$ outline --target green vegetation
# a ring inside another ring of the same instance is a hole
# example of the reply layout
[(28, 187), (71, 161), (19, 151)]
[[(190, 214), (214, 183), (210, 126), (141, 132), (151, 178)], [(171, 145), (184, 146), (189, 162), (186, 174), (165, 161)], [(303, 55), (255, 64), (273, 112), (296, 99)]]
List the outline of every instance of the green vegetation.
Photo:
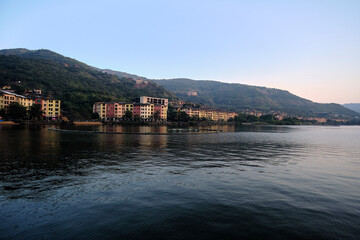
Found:
[(132, 119), (133, 116), (131, 115), (133, 115), (131, 111), (130, 110), (126, 110), (125, 113), (125, 119), (129, 120)]
[(155, 111), (153, 118), (156, 120), (160, 120), (160, 112), (159, 111)]
[[(217, 108), (240, 112), (246, 109), (254, 109), (266, 112), (273, 111), (278, 111), (301, 116), (309, 116), (330, 117), (328, 116), (351, 117), (360, 116), (360, 114), (346, 108), (338, 104), (320, 104), (301, 98), (283, 90), (252, 86), (240, 84), (232, 84), (213, 81), (198, 81), (187, 79), (173, 79), (169, 80), (158, 80), (154, 81), (168, 90), (173, 92), (180, 98), (190, 102), (203, 104), (207, 106)], [(188, 96), (188, 91), (195, 91), (198, 96)]]
[(9, 105), (8, 113), (7, 115), (12, 119), (17, 119), (15, 120), (24, 119), (26, 117), (27, 113), (26, 107), (24, 107), (17, 103), (16, 103)]
[(22, 106), (18, 103), (14, 103), (10, 105), (7, 113), (6, 114), (4, 109), (0, 109), (0, 117), (5, 118), (3, 119), (20, 120), (35, 120), (41, 117), (42, 115), (41, 105), (37, 104), (32, 105), (28, 111), (26, 107)]
[(47, 50), (30, 51), (25, 49), (0, 50), (0, 86), (9, 85), (18, 93), (22, 94), (25, 89), (42, 89), (45, 94), (53, 98), (62, 100), (62, 109), (65, 116), (78, 119), (87, 119), (91, 118), (92, 106), (95, 102), (104, 101), (130, 101), (134, 98), (143, 95), (165, 97), (170, 99), (177, 98), (173, 94), (156, 84), (151, 82), (145, 87), (137, 87), (134, 80), (127, 78), (122, 78), (99, 71), (83, 63)]
[(317, 121), (313, 121), (301, 120), (297, 118), (293, 117), (288, 117), (281, 120), (277, 119), (274, 115), (270, 114), (267, 114), (259, 117), (251, 115), (241, 114), (240, 113), (237, 117), (236, 115), (234, 119), (229, 119), (230, 122), (243, 123), (255, 123), (262, 124), (283, 125), (294, 125), (311, 124), (315, 124), (316, 122)]
[(43, 115), (42, 106), (39, 104), (33, 104), (30, 108), (28, 112), (30, 119), (35, 119), (39, 118)]

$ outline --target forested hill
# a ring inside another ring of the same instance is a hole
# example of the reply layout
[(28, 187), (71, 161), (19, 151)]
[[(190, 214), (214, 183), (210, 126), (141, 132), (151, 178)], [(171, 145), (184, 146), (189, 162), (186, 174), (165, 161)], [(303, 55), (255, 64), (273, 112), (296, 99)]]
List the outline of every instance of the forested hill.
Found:
[[(235, 111), (240, 111), (247, 108), (268, 111), (280, 111), (296, 115), (311, 116), (333, 116), (342, 115), (342, 117), (351, 117), (360, 116), (359, 114), (338, 104), (324, 104), (316, 103), (306, 99), (294, 95), (287, 91), (277, 89), (253, 86), (241, 84), (232, 84), (214, 81), (199, 81), (188, 79), (172, 79), (168, 80), (158, 80), (154, 81), (168, 90), (174, 92), (179, 98), (196, 103), (201, 103), (206, 105), (220, 108), (224, 108)], [(188, 91), (196, 92), (197, 96), (188, 95)]]
[(131, 100), (142, 95), (156, 96), (170, 98), (177, 98), (173, 94), (154, 83), (149, 82), (146, 86), (138, 85), (132, 78), (121, 78), (117, 76), (105, 73), (74, 59), (68, 58), (54, 52), (47, 50), (38, 50), (32, 51), (25, 49), (10, 49), (6, 50), (0, 50), (0, 86), (10, 85), (20, 94), (26, 89), (42, 89), (45, 94), (57, 99), (61, 99), (63, 104), (62, 108), (68, 116), (75, 118), (89, 118), (92, 111), (92, 105), (98, 101), (109, 101), (113, 100), (124, 101)]

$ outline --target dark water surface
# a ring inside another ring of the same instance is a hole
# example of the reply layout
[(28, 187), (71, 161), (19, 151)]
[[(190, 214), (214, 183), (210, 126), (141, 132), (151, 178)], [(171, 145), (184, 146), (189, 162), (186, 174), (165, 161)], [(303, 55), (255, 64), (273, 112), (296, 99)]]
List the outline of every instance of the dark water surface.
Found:
[[(244, 128), (226, 127), (222, 133), (169, 135), (128, 135), (49, 131), (47, 127), (0, 127), (0, 239), (185, 239), (360, 239), (360, 127), (250, 127)], [(101, 126), (92, 128), (76, 128), (80, 130), (150, 132), (168, 133), (167, 127), (124, 127)]]

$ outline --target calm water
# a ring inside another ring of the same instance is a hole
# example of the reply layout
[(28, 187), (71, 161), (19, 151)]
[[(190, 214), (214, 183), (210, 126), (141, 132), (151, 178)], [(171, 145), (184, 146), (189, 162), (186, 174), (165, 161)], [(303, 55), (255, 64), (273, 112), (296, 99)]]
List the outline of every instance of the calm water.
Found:
[[(49, 131), (47, 127), (16, 127), (0, 127), (0, 239), (199, 239), (238, 239), (242, 238), (259, 239), (360, 239), (360, 127), (252, 127), (244, 128), (226, 127), (223, 133), (201, 134), (138, 135), (100, 134), (81, 132), (67, 132)], [(77, 129), (118, 132), (168, 132), (167, 127), (101, 127)]]

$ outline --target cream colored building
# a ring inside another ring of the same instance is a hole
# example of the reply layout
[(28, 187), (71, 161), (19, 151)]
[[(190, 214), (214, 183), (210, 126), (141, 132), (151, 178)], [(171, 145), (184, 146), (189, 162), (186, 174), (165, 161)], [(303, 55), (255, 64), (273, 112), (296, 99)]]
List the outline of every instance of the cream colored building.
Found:
[(227, 121), (231, 118), (234, 118), (237, 114), (233, 112), (227, 112), (214, 110), (208, 109), (202, 109), (189, 107), (182, 109), (190, 116), (188, 117), (193, 117), (201, 119), (204, 118), (215, 121), (219, 121), (224, 120), (222, 121)]
[(167, 107), (168, 105), (168, 99), (164, 98), (158, 98), (145, 96), (141, 96), (140, 99), (140, 103), (148, 103), (164, 105)]

